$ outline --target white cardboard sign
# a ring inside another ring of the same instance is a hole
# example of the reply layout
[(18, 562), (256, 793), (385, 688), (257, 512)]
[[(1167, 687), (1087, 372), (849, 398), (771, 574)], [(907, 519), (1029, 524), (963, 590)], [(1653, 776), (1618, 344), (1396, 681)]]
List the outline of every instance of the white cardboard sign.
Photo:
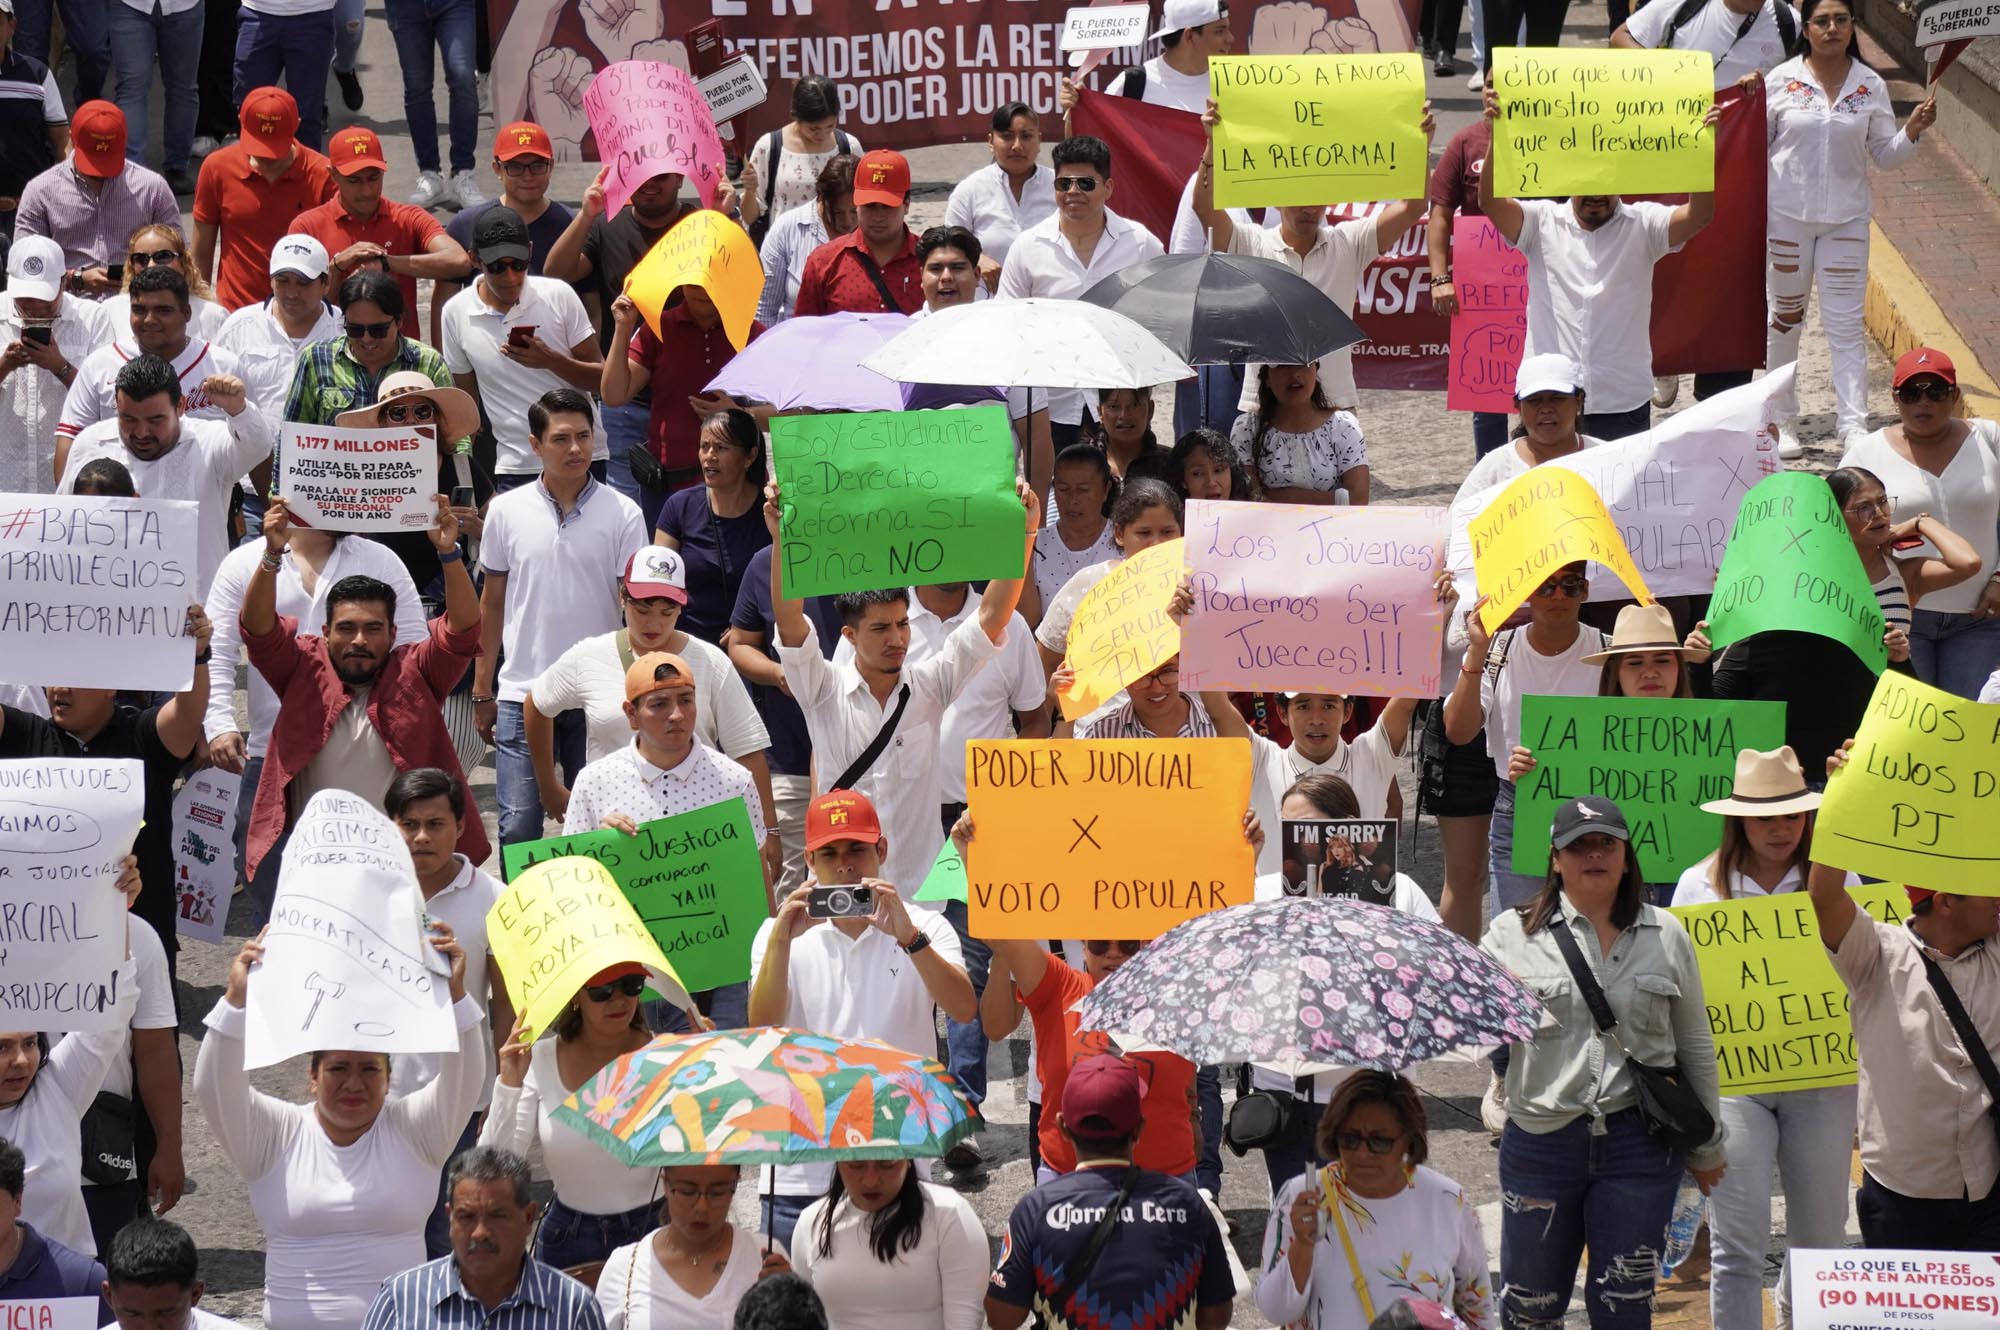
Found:
[(1883, 1249), (1793, 1249), (1790, 1253), (1792, 1322), (1797, 1330), (1986, 1330), (2000, 1323), (2000, 1257), (1990, 1253)]
[(768, 97), (768, 87), (756, 64), (743, 57), (737, 55), (714, 72), (696, 81), (696, 87), (708, 104), (715, 123), (720, 126), (733, 117), (761, 105)]
[(1917, 16), (1915, 42), (1920, 47), (1938, 46), (1950, 41), (2000, 36), (2000, 0), (1939, 0), (1920, 9)]
[(298, 526), (342, 532), (390, 532), (427, 530), (435, 526), (438, 465), (437, 449), (426, 427), (354, 429), (287, 423), (282, 428), (278, 492), (288, 499), (290, 518)]
[(1150, 7), (1144, 4), (1075, 7), (1067, 12), (1059, 49), (1067, 51), (1110, 50), (1138, 44), (1146, 40)]
[(172, 839), (177, 897), (177, 934), (217, 943), (222, 941), (236, 881), (234, 834), (242, 775), (213, 766), (190, 775), (174, 798)]

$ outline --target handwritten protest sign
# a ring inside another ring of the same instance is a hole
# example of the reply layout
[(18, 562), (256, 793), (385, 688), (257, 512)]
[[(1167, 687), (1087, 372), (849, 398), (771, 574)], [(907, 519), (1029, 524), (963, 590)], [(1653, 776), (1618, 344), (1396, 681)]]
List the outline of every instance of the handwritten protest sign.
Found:
[(1453, 410), (1511, 413), (1515, 410), (1514, 385), (1525, 344), (1528, 291), (1526, 259), (1502, 238), (1488, 218), (1460, 214), (1454, 219), (1452, 250), (1453, 278), (1461, 310), (1451, 318), (1450, 376), (1447, 387), (1447, 407)]
[(1640, 603), (1652, 603), (1652, 597), (1604, 503), (1590, 483), (1574, 473), (1551, 466), (1538, 466), (1513, 480), (1467, 527), (1479, 587), (1487, 598), (1480, 615), (1488, 631), (1493, 631), (1546, 579), (1575, 561), (1595, 562), (1611, 569)]
[(1004, 406), (951, 410), (787, 416), (771, 421), (772, 458), (782, 492), (783, 591), (791, 598), (914, 584), (1022, 577), (1026, 556), (1024, 515), (1015, 487), (1015, 442)]
[(449, 964), (423, 932), (421, 897), (409, 854), (398, 828), (370, 802), (339, 789), (316, 792), (299, 816), (283, 853), (263, 962), (251, 971), (246, 1001), (245, 1066), (254, 1069), (317, 1049), (331, 1048), (392, 1053), (435, 1053), (455, 1050), (459, 1044), (449, 990)]
[(1492, 84), (1500, 104), (1486, 169), (1493, 173), (1493, 192), (1498, 198), (1705, 192), (1714, 188), (1715, 162), (1714, 130), (1701, 124), (1713, 102), (1713, 59), (1705, 51), (1499, 47), (1492, 52)]
[(490, 953), (502, 971), (512, 1003), (534, 1038), (569, 1004), (586, 981), (609, 966), (630, 961), (646, 967), (653, 989), (678, 1007), (688, 1005), (687, 991), (652, 935), (605, 865), (591, 858), (572, 856), (539, 862), (515, 875), (486, 918)]
[(435, 527), (439, 452), (428, 428), (347, 428), (286, 423), (282, 427), (277, 491), (286, 498), (295, 525), (342, 532), (385, 532), (425, 530)]
[(7, 1330), (96, 1330), (99, 1302), (96, 1295), (85, 1297), (45, 1298), (12, 1298), (0, 1303), (0, 1326)]
[(1832, 490), (1824, 479), (1811, 473), (1791, 472), (1768, 476), (1743, 497), (1718, 576), (1708, 615), (1710, 641), (1717, 649), (1768, 630), (1790, 630), (1826, 636), (1849, 647), (1871, 670), (1879, 673), (1886, 668), (1885, 619)]
[(947, 837), (915, 898), (919, 902), (965, 901), (967, 897), (967, 883), (965, 865), (955, 843)]
[(142, 764), (135, 759), (0, 760), (0, 1027), (10, 1030), (91, 1031), (117, 1028), (118, 977), (126, 952), (126, 902), (114, 886), (141, 825), (144, 799)]
[(1241, 827), (1250, 792), (1250, 748), (1245, 739), (1047, 740), (971, 741), (967, 747), (967, 799), (977, 830), (966, 860), (971, 934), (987, 938), (1151, 938), (1192, 917), (1253, 899), (1254, 855)]
[(234, 833), (242, 774), (209, 766), (190, 775), (174, 798), (172, 838), (177, 896), (176, 928), (180, 937), (222, 942), (236, 880)]
[(1420, 124), (1425, 96), (1425, 76), (1420, 55), (1407, 52), (1391, 54), (1219, 56), (1209, 60), (1210, 85), (1221, 118), (1214, 131), (1214, 194), (1217, 207), (1296, 206), (1422, 197), (1426, 186), (1428, 147)]
[(1721, 836), (1721, 817), (1701, 811), (1700, 804), (1731, 795), (1736, 754), (1743, 749), (1771, 750), (1784, 744), (1784, 704), (1771, 702), (1530, 695), (1522, 699), (1520, 742), (1533, 751), (1537, 768), (1517, 781), (1512, 871), (1542, 877), (1549, 869), (1551, 819), (1558, 806), (1581, 795), (1597, 795), (1616, 801), (1626, 817), (1647, 883), (1673, 883), (1685, 869), (1716, 849)]
[(1830, 777), (1815, 826), (1813, 858), (1871, 877), (1959, 894), (2000, 896), (2000, 819), (1994, 815), (2000, 788), (2000, 705), (1984, 705), (1951, 695), (1898, 672), (1886, 671), (1879, 678), (1845, 766)]
[(1828, 1250), (1793, 1247), (1788, 1254), (1793, 1330), (1904, 1330), (1919, 1324), (1926, 1330), (1989, 1330), (2000, 1318), (2000, 1270), (1990, 1254), (1881, 1248)]
[(1932, 0), (1918, 10), (1914, 41), (1920, 47), (1939, 46), (1951, 41), (2000, 36), (2000, 3), (1995, 0)]
[(1178, 539), (1151, 547), (1120, 563), (1083, 597), (1072, 620), (1065, 656), (1075, 677), (1069, 690), (1059, 693), (1064, 715), (1075, 720), (1098, 708), (1133, 681), (1158, 668), (1181, 649), (1181, 627), (1167, 616), (1167, 607), (1183, 577), (1184, 540)]
[(510, 880), (534, 864), (571, 856), (587, 858), (603, 865), (690, 991), (701, 991), (750, 979), (750, 943), (769, 910), (760, 857), (742, 798), (733, 799), (641, 825), (636, 836), (609, 829), (503, 846), (503, 864)]
[[(1722, 1094), (1756, 1094), (1854, 1084), (1856, 1060), (1847, 989), (1833, 969), (1820, 938), (1810, 897), (1802, 890), (1771, 896), (1751, 896), (1674, 909), (1693, 942), (1715, 1046)], [(1901, 886), (1880, 883), (1850, 889), (1857, 905), (1875, 919), (1899, 925), (1908, 903)]]
[(1142, 43), (1148, 34), (1150, 6), (1145, 4), (1107, 5), (1069, 9), (1058, 49), (1077, 53), (1070, 58), (1071, 65), (1080, 66), (1085, 58), (1083, 52), (1098, 50), (1109, 50)]
[(1302, 897), (1347, 897), (1378, 905), (1392, 906), (1396, 897), (1397, 847), (1396, 822), (1383, 820), (1284, 819), (1280, 824), (1281, 880), (1284, 895)]
[(624, 289), (656, 336), (661, 336), (661, 315), (670, 296), (682, 285), (700, 286), (715, 304), (730, 344), (740, 351), (747, 343), (765, 278), (755, 245), (740, 225), (714, 210), (703, 209), (677, 224), (658, 240), (628, 275)]
[(1377, 696), (1437, 697), (1443, 614), (1433, 586), (1444, 557), (1444, 510), (1412, 507), (1336, 507), (1194, 501), (1187, 506), (1187, 554), (1195, 604), (1182, 632), (1182, 689), (1354, 692)]
[(583, 100), (603, 169), (607, 219), (615, 217), (636, 190), (653, 177), (664, 174), (680, 175), (695, 187), (705, 207), (712, 207), (724, 172), (723, 152), (713, 117), (702, 94), (686, 72), (664, 62), (625, 60), (605, 66), (592, 79)]
[(0, 494), (0, 655), (6, 678), (13, 683), (181, 692), (192, 683), (194, 642), (185, 632), (187, 608), (203, 599), (197, 560), (197, 504), (187, 501)]

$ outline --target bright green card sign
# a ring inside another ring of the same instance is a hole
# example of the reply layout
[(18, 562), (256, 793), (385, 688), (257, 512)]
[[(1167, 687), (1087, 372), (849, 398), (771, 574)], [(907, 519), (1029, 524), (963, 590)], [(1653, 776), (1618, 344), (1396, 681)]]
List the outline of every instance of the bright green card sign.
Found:
[(1522, 699), (1521, 743), (1532, 750), (1537, 766), (1516, 783), (1512, 866), (1514, 872), (1542, 877), (1550, 870), (1550, 826), (1556, 808), (1572, 798), (1595, 794), (1615, 801), (1627, 820), (1646, 883), (1670, 883), (1720, 845), (1721, 819), (1698, 805), (1731, 795), (1736, 754), (1743, 748), (1770, 750), (1784, 744), (1784, 703), (1771, 702), (1531, 696)]
[(1791, 630), (1826, 636), (1847, 646), (1876, 674), (1886, 668), (1885, 620), (1833, 492), (1822, 477), (1803, 472), (1781, 472), (1760, 482), (1744, 496), (1727, 545), (1708, 613), (1708, 637), (1717, 649), (1764, 631)]
[(952, 410), (786, 416), (771, 420), (772, 456), (781, 491), (782, 577), (788, 597), (1022, 576), (1026, 557), (1024, 514), (1015, 490), (1016, 445), (1004, 406)]
[(750, 979), (751, 940), (769, 912), (759, 851), (742, 798), (733, 799), (639, 826), (636, 836), (609, 829), (503, 846), (503, 868), (509, 879), (532, 864), (564, 856), (581, 856), (601, 862), (635, 908), (691, 993)]
[(965, 866), (955, 843), (947, 838), (914, 899), (920, 902), (966, 901), (968, 896)]

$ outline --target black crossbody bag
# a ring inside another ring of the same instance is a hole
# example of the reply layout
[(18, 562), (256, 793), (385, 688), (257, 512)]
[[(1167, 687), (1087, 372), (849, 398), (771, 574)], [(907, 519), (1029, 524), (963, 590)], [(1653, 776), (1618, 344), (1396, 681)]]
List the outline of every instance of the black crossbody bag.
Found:
[(898, 701), (893, 711), (878, 730), (869, 744), (830, 786), (829, 790), (852, 789), (855, 782), (867, 773), (889, 744), (907, 707), (911, 692), (910, 686), (906, 682), (899, 687)]
[(1996, 1142), (2000, 1144), (2000, 1074), (1982, 1038), (1948, 978), (1933, 959), (1919, 950), (1918, 954), (1924, 965), (1927, 977), (1961, 1045), (1989, 1094), (1988, 1113), (1996, 1134)]
[(1057, 1319), (1065, 1318), (1065, 1308), (1091, 1272), (1112, 1235), (1122, 1220), (1122, 1213), (1134, 1190), (1141, 1171), (1136, 1165), (1128, 1164), (1123, 1172), (1120, 1187), (1114, 1199), (1093, 1229), (1085, 1247), (1049, 1305)]

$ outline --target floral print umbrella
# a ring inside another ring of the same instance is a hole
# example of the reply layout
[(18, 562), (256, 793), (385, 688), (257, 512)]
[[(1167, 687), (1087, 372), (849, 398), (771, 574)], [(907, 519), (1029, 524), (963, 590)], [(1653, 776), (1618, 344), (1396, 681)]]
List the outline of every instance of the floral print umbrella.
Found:
[(658, 1037), (642, 1049), (616, 1059), (554, 1110), (553, 1116), (590, 1136), (630, 1166), (798, 1163), (939, 1156), (977, 1129), (979, 1115), (942, 1064), (868, 1039), (840, 1039), (791, 1029), (762, 1027)]
[(1539, 1002), (1507, 969), (1443, 926), (1378, 905), (1340, 898), (1297, 898), (1234, 906), (1189, 920), (1167, 932), (1106, 978), (1079, 1004), (1080, 1028), (1108, 1032), (1129, 1048), (1165, 1048), (1201, 1065), (1250, 1060), (1295, 1075), (1341, 1067), (1399, 1070), (1463, 1046), (1532, 1041), (1544, 1012)]

